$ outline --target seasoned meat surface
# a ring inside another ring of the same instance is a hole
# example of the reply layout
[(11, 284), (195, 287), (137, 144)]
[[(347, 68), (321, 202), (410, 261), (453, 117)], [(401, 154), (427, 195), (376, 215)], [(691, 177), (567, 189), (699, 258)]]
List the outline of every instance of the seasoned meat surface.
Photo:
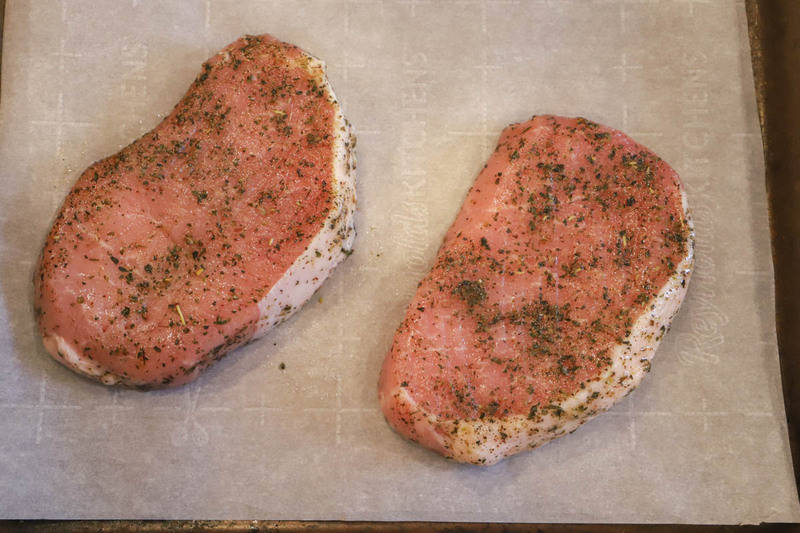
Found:
[(183, 98), (158, 126), (116, 154), (95, 163), (83, 172), (64, 202), (48, 235), (35, 278), (36, 309), (45, 347), (57, 360), (78, 372), (103, 382), (145, 388), (185, 384), (230, 350), (257, 337), (298, 310), (351, 249), (354, 233), (354, 140), (320, 62), (294, 46), (264, 35), (240, 38), (207, 61)]
[(509, 126), (501, 135), (498, 146), (470, 190), (457, 217), (445, 237), (430, 273), (421, 281), (383, 365), (379, 386), (381, 406), (388, 421), (400, 434), (457, 461), (489, 465), (513, 453), (535, 447), (573, 430), (632, 390), (650, 368), (650, 360), (683, 299), (693, 264), (693, 232), (682, 185), (676, 173), (658, 156), (620, 132), (581, 118), (537, 116), (526, 122)]

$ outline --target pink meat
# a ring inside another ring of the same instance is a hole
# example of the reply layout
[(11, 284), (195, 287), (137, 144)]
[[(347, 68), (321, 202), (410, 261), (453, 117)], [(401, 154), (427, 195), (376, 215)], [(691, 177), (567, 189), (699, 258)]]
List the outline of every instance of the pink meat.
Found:
[(693, 236), (679, 177), (664, 161), (620, 132), (583, 119), (542, 116), (509, 126), (502, 134), (497, 148), (470, 190), (457, 217), (446, 235), (430, 273), (421, 281), (384, 363), (379, 385), (382, 408), (389, 423), (404, 436), (456, 460), (486, 465), (524, 449), (534, 447), (573, 429), (632, 389), (649, 369), (649, 360), (684, 295), (692, 264)]
[[(297, 48), (264, 35), (237, 40), (208, 61), (184, 97), (160, 125), (118, 153), (91, 165), (80, 177), (66, 199), (47, 238), (36, 277), (36, 308), (46, 348), (60, 361), (105, 383), (144, 387), (180, 385), (194, 378), (204, 367), (273, 324), (263, 324), (265, 309), (278, 304), (277, 296), (266, 302), (271, 289), (304, 257), (311, 256), (302, 266), (314, 271), (314, 261), (325, 264), (303, 283), (316, 286), (343, 256), (352, 237), (353, 190), (343, 190), (339, 166), (349, 153), (348, 132), (320, 63)], [(338, 231), (325, 249), (309, 250), (309, 246), (325, 231)], [(297, 306), (284, 303), (280, 315), (286, 317)], [(348, 154), (336, 152), (343, 140)]]

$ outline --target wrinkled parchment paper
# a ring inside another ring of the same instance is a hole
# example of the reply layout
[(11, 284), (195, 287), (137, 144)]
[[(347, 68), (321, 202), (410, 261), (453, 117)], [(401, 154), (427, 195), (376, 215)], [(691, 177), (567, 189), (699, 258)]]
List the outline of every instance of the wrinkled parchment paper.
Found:
[[(0, 517), (360, 519), (377, 520), (748, 522), (800, 519), (797, 495), (792, 480), (775, 339), (772, 278), (761, 150), (742, 3), (723, 1), (385, 1), (26, 1), (10, 0), (3, 51), (0, 198)], [(206, 57), (242, 34), (267, 32), (296, 44), (327, 61), (330, 78), (359, 137), (357, 249), (298, 315), (262, 340), (236, 352), (191, 385), (177, 390), (145, 393), (105, 388), (80, 378), (50, 360), (36, 335), (31, 302), (31, 272), (49, 225), (70, 185), (90, 162), (114, 152), (157, 123), (181, 97)], [(651, 375), (634, 394), (572, 435), (488, 469), (455, 464), (404, 440), (390, 430), (377, 408), (376, 385), (379, 368), (415, 285), (428, 267), (465, 194), (505, 125), (542, 113), (581, 115), (626, 131), (668, 160), (685, 180), (697, 230), (697, 269), (684, 307), (656, 357)]]

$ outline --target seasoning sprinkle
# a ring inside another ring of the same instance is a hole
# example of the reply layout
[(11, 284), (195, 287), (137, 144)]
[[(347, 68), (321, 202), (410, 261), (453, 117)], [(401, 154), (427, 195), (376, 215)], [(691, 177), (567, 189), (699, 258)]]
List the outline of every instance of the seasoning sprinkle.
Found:
[(179, 316), (182, 325), (186, 326), (186, 322), (184, 316), (182, 312), (179, 304), (175, 304), (175, 308)]

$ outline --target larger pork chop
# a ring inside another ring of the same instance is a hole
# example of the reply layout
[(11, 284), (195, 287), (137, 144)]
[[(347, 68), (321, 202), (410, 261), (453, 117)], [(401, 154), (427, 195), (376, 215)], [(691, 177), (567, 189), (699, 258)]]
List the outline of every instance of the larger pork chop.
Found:
[(540, 445), (571, 431), (631, 391), (650, 369), (650, 360), (684, 297), (693, 264), (693, 234), (683, 188), (676, 173), (656, 155), (618, 131), (581, 119), (541, 116), (505, 129), (497, 148), (469, 192), (456, 219), (446, 235), (431, 271), (420, 283), (383, 366), (379, 387), (381, 406), (389, 423), (403, 435), (454, 460), (489, 465), (511, 454)]
[(93, 164), (81, 175), (65, 201), (48, 236), (35, 279), (36, 307), (45, 347), (60, 363), (104, 383), (141, 387), (175, 386), (189, 381), (231, 349), (257, 337), (298, 310), (351, 249), (355, 201), (353, 149), (355, 142), (324, 72), (324, 65), (298, 48), (264, 35), (241, 38), (211, 58), (174, 110), (157, 127), (115, 155)]

